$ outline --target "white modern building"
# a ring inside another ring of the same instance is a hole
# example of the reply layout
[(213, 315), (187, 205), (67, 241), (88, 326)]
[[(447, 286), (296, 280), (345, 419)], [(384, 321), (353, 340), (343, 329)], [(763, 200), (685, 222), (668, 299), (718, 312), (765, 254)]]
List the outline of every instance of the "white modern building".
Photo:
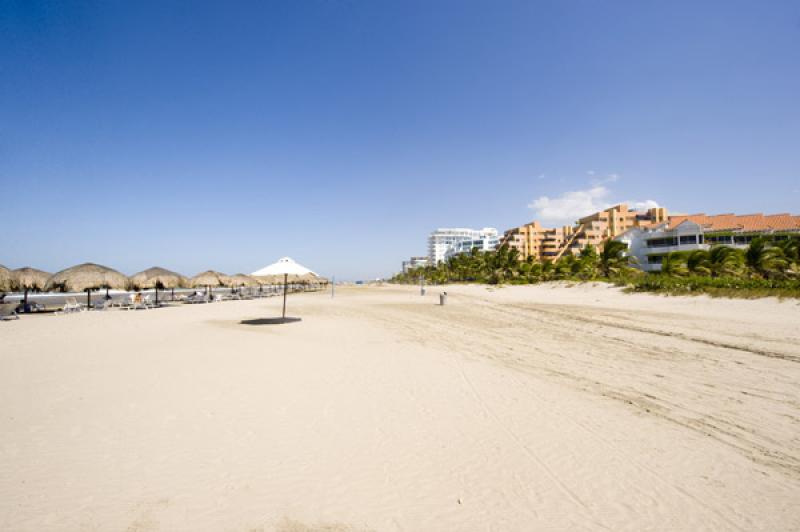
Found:
[(800, 216), (786, 213), (767, 215), (757, 213), (746, 215), (725, 214), (709, 216), (704, 214), (684, 215), (671, 215), (667, 222), (653, 226), (632, 228), (616, 238), (628, 244), (628, 254), (637, 259), (639, 268), (645, 271), (660, 271), (664, 256), (671, 252), (690, 251), (701, 249), (707, 250), (716, 245), (722, 245), (738, 248), (746, 248), (754, 238), (762, 236), (772, 240), (781, 240), (800, 233)]
[(430, 264), (428, 257), (422, 256), (411, 256), (410, 259), (402, 262), (402, 269), (403, 273), (407, 273), (411, 269), (419, 267), (423, 267)]
[(498, 235), (497, 229), (493, 228), (484, 228), (479, 230), (467, 228), (439, 228), (430, 234), (428, 241), (428, 257), (432, 264), (434, 265), (444, 261), (448, 250), (451, 246), (463, 241), (469, 241), (493, 238), (497, 239)]
[(499, 244), (499, 236), (489, 236), (477, 239), (464, 240), (457, 242), (449, 247), (445, 253), (445, 260), (446, 260), (453, 256), (464, 253), (470, 253), (475, 248), (482, 252), (491, 251), (495, 250)]
[(669, 228), (666, 223), (653, 227), (634, 227), (615, 239), (628, 244), (628, 255), (636, 258), (636, 267), (644, 271), (660, 271), (663, 257), (670, 252), (683, 251), (690, 251), (700, 249), (709, 249), (710, 245), (706, 243), (703, 227), (691, 221), (685, 221), (673, 228)]

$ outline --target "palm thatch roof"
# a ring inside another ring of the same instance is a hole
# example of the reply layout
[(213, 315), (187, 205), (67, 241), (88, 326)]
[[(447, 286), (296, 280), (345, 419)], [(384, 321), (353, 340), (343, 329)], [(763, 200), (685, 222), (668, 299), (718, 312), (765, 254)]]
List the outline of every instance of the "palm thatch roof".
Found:
[(123, 274), (113, 269), (104, 266), (91, 263), (85, 263), (61, 271), (52, 275), (47, 282), (45, 289), (49, 290), (76, 291), (105, 288), (120, 289), (126, 289), (130, 280)]
[(189, 280), (185, 277), (175, 272), (159, 267), (153, 267), (133, 275), (130, 279), (132, 285), (140, 289), (153, 288), (157, 287), (167, 289), (189, 286)]
[[(284, 275), (276, 275), (252, 275), (253, 278), (258, 280), (260, 284), (284, 284)], [(295, 275), (287, 275), (287, 282), (295, 282), (299, 276)]]
[(1, 265), (0, 266), (0, 291), (7, 291), (11, 290), (12, 277), (11, 272), (9, 269)]
[(213, 287), (218, 286), (228, 286), (230, 278), (225, 274), (211, 270), (206, 271), (196, 275), (189, 280), (190, 287), (204, 287), (209, 286)]
[(11, 271), (11, 280), (12, 288), (17, 291), (32, 290), (44, 290), (48, 280), (51, 276), (51, 274), (40, 270), (28, 267), (24, 267)]
[(236, 287), (244, 286), (251, 287), (257, 286), (264, 283), (253, 277), (248, 275), (239, 273), (234, 275), (229, 278), (229, 286)]

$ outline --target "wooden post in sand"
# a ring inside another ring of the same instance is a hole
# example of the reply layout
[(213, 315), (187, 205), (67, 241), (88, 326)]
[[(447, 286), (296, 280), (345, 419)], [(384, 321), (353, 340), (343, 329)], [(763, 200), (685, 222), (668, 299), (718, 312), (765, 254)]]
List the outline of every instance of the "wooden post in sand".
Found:
[(284, 274), (284, 280), (283, 305), (283, 309), (282, 318), (285, 319), (286, 302), (287, 292), (288, 274)]

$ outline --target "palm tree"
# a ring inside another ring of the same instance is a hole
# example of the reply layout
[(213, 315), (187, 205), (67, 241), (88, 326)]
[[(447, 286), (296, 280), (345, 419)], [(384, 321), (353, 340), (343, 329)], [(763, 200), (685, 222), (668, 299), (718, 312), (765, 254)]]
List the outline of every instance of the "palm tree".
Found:
[(540, 278), (543, 282), (552, 279), (555, 270), (555, 266), (553, 262), (549, 260), (544, 260), (541, 264), (541, 271)]
[(494, 254), (490, 258), (489, 264), (490, 272), (489, 271), (490, 282), (502, 282), (508, 279), (513, 278), (518, 276), (520, 263), (519, 258), (519, 251), (515, 248), (510, 248), (504, 244), (498, 248)]
[(535, 262), (531, 261), (529, 264), (529, 269), (527, 273), (526, 278), (528, 282), (539, 282), (544, 280), (544, 264), (539, 262)]
[(555, 274), (558, 279), (566, 279), (570, 277), (573, 271), (573, 265), (576, 263), (574, 255), (570, 254), (566, 254), (556, 261), (555, 266)]
[(712, 247), (709, 253), (709, 258), (712, 275), (716, 277), (727, 276), (737, 276), (741, 275), (744, 267), (744, 256), (741, 250), (727, 246), (722, 245)]
[(688, 253), (686, 260), (686, 265), (689, 272), (696, 275), (710, 275), (712, 271), (711, 266), (711, 260), (710, 253), (706, 250), (698, 249)]
[(784, 257), (788, 262), (793, 263), (800, 261), (800, 236), (795, 235), (779, 241), (775, 242), (775, 246), (781, 249)]
[(665, 275), (680, 276), (686, 275), (688, 273), (687, 262), (687, 254), (683, 252), (670, 252), (663, 256), (660, 272)]
[(605, 277), (610, 277), (622, 274), (629, 270), (629, 266), (631, 262), (630, 258), (626, 256), (627, 246), (624, 242), (609, 239), (604, 242), (603, 250), (600, 255), (600, 267), (601, 271)]
[(751, 242), (745, 253), (745, 257), (746, 265), (755, 273), (765, 278), (773, 277), (780, 274), (787, 267), (787, 262), (780, 247), (770, 245), (764, 237), (756, 237)]
[(580, 278), (585, 280), (590, 279), (595, 277), (598, 269), (599, 257), (595, 248), (592, 244), (587, 244), (581, 251), (575, 264), (573, 267), (573, 272)]

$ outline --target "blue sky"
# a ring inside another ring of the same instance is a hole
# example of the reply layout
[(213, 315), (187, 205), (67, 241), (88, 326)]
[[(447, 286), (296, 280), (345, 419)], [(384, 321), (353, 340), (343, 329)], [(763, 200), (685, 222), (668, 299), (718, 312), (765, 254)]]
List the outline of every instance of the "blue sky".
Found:
[(427, 233), (439, 226), (512, 227), (539, 217), (556, 224), (578, 216), (581, 210), (619, 201), (656, 202), (676, 212), (800, 212), (800, 4), (796, 2), (487, 1), (111, 2), (48, 2), (0, 0), (0, 187), (5, 215), (0, 237), (0, 263), (9, 267), (32, 266), (54, 271), (88, 260), (108, 265), (129, 274), (157, 264), (189, 275), (211, 268), (229, 273), (250, 272), (286, 254), (324, 274), (351, 280), (391, 274), (408, 255), (424, 254)]

